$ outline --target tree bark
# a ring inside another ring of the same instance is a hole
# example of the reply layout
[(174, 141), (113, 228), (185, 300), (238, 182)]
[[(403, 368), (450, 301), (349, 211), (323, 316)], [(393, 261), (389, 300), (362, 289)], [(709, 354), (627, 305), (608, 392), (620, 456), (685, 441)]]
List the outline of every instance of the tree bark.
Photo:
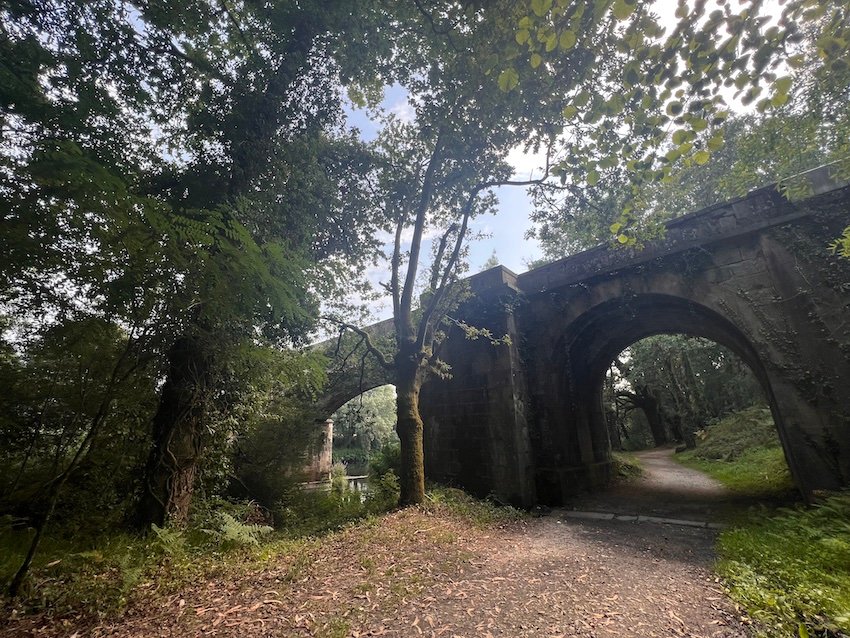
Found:
[(167, 520), (181, 527), (187, 523), (197, 468), (203, 449), (204, 412), (210, 372), (209, 356), (198, 339), (190, 337), (180, 337), (169, 350), (169, 373), (161, 393), (159, 406), (153, 420), (153, 444), (146, 468), (144, 490), (137, 510), (136, 523), (142, 529), (148, 529), (152, 523), (162, 527)]
[(668, 443), (666, 428), (661, 413), (657, 399), (645, 390), (641, 392), (641, 406), (647, 418), (654, 444), (657, 447), (662, 446)]
[(424, 427), (419, 410), (419, 398), (423, 374), (413, 344), (403, 344), (408, 347), (401, 347), (396, 362), (397, 422), (396, 428), (400, 441), (401, 463), (400, 490), (400, 505), (422, 504), (425, 500), (424, 445)]

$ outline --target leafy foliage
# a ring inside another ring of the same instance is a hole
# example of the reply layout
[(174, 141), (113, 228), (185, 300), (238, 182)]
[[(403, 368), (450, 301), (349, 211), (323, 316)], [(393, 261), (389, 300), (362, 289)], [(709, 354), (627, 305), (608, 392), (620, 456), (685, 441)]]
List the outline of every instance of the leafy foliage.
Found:
[(388, 385), (372, 389), (349, 401), (330, 417), (334, 420), (334, 458), (348, 465), (364, 469), (373, 453), (398, 440), (395, 433), (396, 417), (396, 402), (395, 387)]
[(676, 459), (686, 465), (702, 470), (720, 481), (735, 492), (757, 496), (763, 499), (786, 500), (795, 498), (796, 492), (771, 413), (766, 407), (756, 406), (733, 413), (697, 433), (697, 444), (695, 449), (677, 455)]
[(348, 488), (344, 467), (341, 475), (330, 490), (307, 490), (295, 488), (280, 501), (274, 512), (276, 526), (284, 530), (286, 534), (298, 536), (315, 534), (338, 528), (352, 521), (371, 515), (383, 513), (397, 505), (399, 496), (399, 485), (397, 475), (391, 471), (370, 478), (370, 485), (365, 494)]
[(762, 627), (765, 635), (840, 636), (850, 631), (850, 546), (847, 539), (850, 532), (850, 495), (838, 494), (811, 508), (786, 509), (771, 515), (764, 514), (743, 525), (724, 531), (719, 540), (720, 561), (718, 567), (732, 596)]
[[(762, 2), (735, 9), (727, 3), (710, 12), (706, 3), (678, 3), (675, 15), (679, 22), (666, 34), (652, 5), (627, 2), (532, 2), (526, 5), (527, 14), (517, 21), (516, 47), (500, 57), (500, 65), (519, 73), (533, 74), (568, 59), (571, 63), (566, 89), (572, 99), (565, 108), (562, 159), (555, 167), (572, 208), (578, 208), (581, 217), (594, 214), (607, 217), (608, 236), (628, 245), (651, 236), (652, 219), (662, 212), (654, 198), (655, 183), (672, 181), (679, 170), (696, 175), (723, 146), (725, 137), (723, 127), (730, 114), (726, 88), (734, 87), (743, 106), (753, 105), (760, 114), (780, 110), (786, 138), (818, 132), (809, 145), (795, 148), (791, 156), (778, 153), (767, 161), (780, 171), (774, 180), (794, 174), (780, 172), (809, 155), (836, 153), (846, 158), (846, 135), (833, 137), (832, 132), (846, 126), (846, 113), (838, 115), (847, 103), (847, 6), (843, 3), (802, 0), (786, 3), (778, 20), (772, 20)], [(785, 63), (804, 79), (792, 81)], [(737, 181), (739, 190), (747, 182), (746, 178)], [(597, 222), (593, 231), (604, 227)], [(802, 121), (802, 131), (794, 129)]]
[[(658, 335), (636, 342), (620, 355), (610, 369), (604, 391), (604, 398), (612, 425), (616, 425), (615, 439), (628, 449), (636, 449), (673, 439), (693, 444), (695, 431), (709, 429), (719, 420), (730, 414), (763, 401), (763, 392), (755, 376), (740, 358), (726, 348), (709, 340), (681, 335)], [(653, 428), (662, 430), (660, 440)], [(636, 416), (642, 412), (650, 422)]]

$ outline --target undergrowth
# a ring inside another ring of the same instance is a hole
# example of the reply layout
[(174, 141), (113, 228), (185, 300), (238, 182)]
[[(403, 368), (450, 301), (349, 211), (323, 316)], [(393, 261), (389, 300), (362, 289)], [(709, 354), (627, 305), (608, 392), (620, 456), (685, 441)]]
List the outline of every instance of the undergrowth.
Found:
[(496, 502), (492, 499), (480, 500), (459, 489), (441, 486), (434, 486), (427, 494), (428, 502), (427, 506), (438, 511), (445, 511), (463, 518), (480, 527), (487, 527), (495, 525), (502, 525), (522, 520), (527, 516), (526, 512), (504, 504)]
[(717, 479), (734, 492), (765, 498), (786, 500), (794, 496), (795, 490), (769, 408), (754, 407), (730, 415), (698, 434), (696, 448), (676, 455), (676, 459), (684, 465), (698, 469)]
[(614, 476), (616, 480), (623, 481), (629, 481), (638, 478), (642, 475), (644, 470), (639, 461), (635, 456), (626, 452), (612, 452), (612, 459)]
[(737, 521), (736, 525), (722, 533), (718, 542), (718, 569), (732, 597), (757, 621), (755, 630), (759, 636), (774, 638), (789, 636), (831, 638), (850, 636), (850, 492), (833, 496), (817, 507), (776, 508), (777, 503), (795, 500), (796, 494), (770, 412), (766, 408), (754, 407), (729, 416), (700, 433), (696, 449), (675, 456), (684, 464), (701, 470), (719, 480), (736, 493), (754, 497), (770, 505)]
[[(97, 535), (83, 536), (54, 528), (45, 536), (23, 589), (12, 605), (18, 614), (46, 612), (56, 616), (73, 616), (81, 621), (120, 615), (138, 592), (155, 597), (167, 595), (211, 572), (238, 572), (274, 560), (291, 559), (294, 580), (309, 563), (314, 536), (367, 516), (382, 513), (395, 506), (398, 499), (398, 479), (390, 472), (372, 482), (372, 489), (365, 498), (347, 489), (347, 481), (338, 481), (330, 491), (295, 492), (274, 513), (277, 530), (263, 522), (270, 516), (254, 504), (235, 504), (220, 500), (201, 501), (195, 506), (189, 526), (184, 529), (154, 526), (146, 537), (106, 529)], [(34, 531), (8, 516), (0, 519), (0, 585), (5, 593), (29, 546)]]
[(761, 626), (761, 636), (789, 636), (835, 638), (850, 635), (850, 494), (846, 492), (830, 498), (818, 506), (810, 508), (783, 509), (772, 515), (765, 513), (744, 524), (723, 532), (719, 540), (719, 557), (718, 570), (725, 580), (731, 595)]

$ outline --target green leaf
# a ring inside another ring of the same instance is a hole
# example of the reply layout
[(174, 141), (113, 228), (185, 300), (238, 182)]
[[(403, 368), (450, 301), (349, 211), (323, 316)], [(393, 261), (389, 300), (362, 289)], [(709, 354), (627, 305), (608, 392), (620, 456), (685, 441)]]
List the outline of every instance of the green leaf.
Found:
[(578, 112), (578, 108), (573, 105), (569, 105), (564, 108), (563, 113), (564, 118), (569, 119), (573, 118)]
[(634, 11), (635, 7), (634, 0), (630, 2), (626, 0), (615, 0), (612, 10), (616, 18), (621, 21), (628, 19)]
[(531, 5), (532, 11), (539, 17), (543, 17), (551, 8), (554, 0), (531, 0)]
[(790, 97), (788, 93), (780, 93), (775, 95), (770, 99), (770, 103), (772, 107), (777, 108), (782, 106), (787, 103)]
[(710, 159), (710, 154), (707, 150), (702, 150), (693, 155), (695, 163), (699, 165), (703, 165), (707, 163)]
[(518, 85), (519, 79), (519, 74), (514, 68), (508, 68), (501, 72), (497, 80), (499, 88), (504, 92), (509, 92)]
[(699, 132), (706, 129), (708, 125), (707, 120), (700, 118), (692, 119), (690, 123), (692, 128), (695, 132)]
[(530, 61), (531, 67), (535, 69), (539, 67), (543, 59), (541, 55), (537, 53), (531, 55)]
[(517, 32), (515, 38), (517, 43), (521, 45), (526, 43), (530, 37), (530, 31), (527, 29), (522, 29)]
[(667, 114), (671, 116), (677, 116), (681, 113), (683, 109), (683, 105), (677, 101), (673, 101), (668, 104), (666, 110)]
[(774, 91), (778, 94), (788, 94), (791, 88), (793, 80), (791, 76), (785, 76), (777, 79), (773, 84)]
[(588, 172), (586, 180), (589, 186), (595, 186), (599, 182), (600, 176), (599, 172), (595, 170), (592, 170)]
[(559, 40), (559, 45), (562, 50), (566, 51), (572, 49), (576, 45), (577, 39), (576, 34), (572, 31), (567, 30), (561, 33)]
[(619, 234), (617, 237), (617, 241), (621, 244), (624, 245), (629, 243), (630, 239), (627, 235), (623, 234)]
[(711, 138), (707, 141), (707, 146), (710, 151), (718, 151), (723, 146), (724, 142), (722, 133), (717, 133)]
[(624, 226), (621, 222), (615, 222), (610, 225), (609, 229), (612, 234), (618, 234), (619, 230)]

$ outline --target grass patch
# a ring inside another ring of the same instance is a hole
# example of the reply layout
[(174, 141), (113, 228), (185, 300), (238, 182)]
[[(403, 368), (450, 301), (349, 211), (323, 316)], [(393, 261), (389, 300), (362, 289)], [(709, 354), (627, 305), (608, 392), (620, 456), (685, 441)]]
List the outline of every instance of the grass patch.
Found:
[(784, 509), (771, 516), (763, 514), (747, 523), (726, 531), (720, 536), (718, 548), (719, 557), (718, 570), (725, 580), (732, 596), (761, 626), (761, 636), (813, 636), (836, 638), (850, 634), (850, 493), (842, 493), (813, 508)]
[(732, 491), (765, 499), (786, 501), (794, 498), (796, 492), (776, 431), (770, 411), (762, 407), (753, 407), (728, 416), (699, 434), (696, 448), (676, 455), (675, 459), (684, 465), (700, 470), (719, 480)]
[[(264, 534), (262, 539), (251, 540), (258, 526), (242, 524), (231, 518), (223, 519), (220, 527), (209, 530), (160, 528), (146, 537), (114, 532), (87, 538), (46, 535), (22, 590), (12, 603), (18, 614), (34, 614), (46, 612), (54, 616), (74, 615), (80, 620), (87, 619), (91, 621), (120, 616), (130, 603), (142, 597), (155, 602), (202, 578), (215, 574), (236, 574), (259, 568), (272, 561), (288, 561), (293, 579), (299, 577), (312, 561), (317, 545), (312, 538), (294, 539), (278, 532)], [(0, 584), (4, 595), (27, 550), (33, 533), (32, 529), (14, 529), (7, 519), (0, 522)]]
[[(837, 638), (850, 635), (850, 493), (842, 493), (815, 507), (766, 509), (748, 516), (720, 535), (718, 543), (718, 571), (725, 581), (731, 595), (757, 622), (757, 635), (773, 637), (786, 636)], [(683, 464), (706, 472), (737, 493), (755, 497), (773, 504), (794, 499), (797, 495), (768, 409), (755, 407), (732, 415), (709, 427), (699, 436), (696, 449), (674, 456)]]
[(640, 461), (633, 455), (626, 452), (617, 451), (612, 453), (612, 460), (615, 479), (621, 481), (629, 481), (638, 478), (643, 475), (644, 471)]
[(755, 448), (744, 453), (734, 461), (702, 459), (694, 455), (692, 451), (679, 454), (675, 458), (684, 465), (700, 470), (717, 479), (734, 492), (770, 500), (793, 500), (797, 494), (782, 449), (778, 448)]
[(429, 506), (462, 517), (478, 527), (487, 527), (495, 525), (502, 525), (522, 520), (528, 516), (524, 511), (489, 500), (481, 500), (473, 497), (460, 489), (438, 486), (429, 491), (427, 495)]

